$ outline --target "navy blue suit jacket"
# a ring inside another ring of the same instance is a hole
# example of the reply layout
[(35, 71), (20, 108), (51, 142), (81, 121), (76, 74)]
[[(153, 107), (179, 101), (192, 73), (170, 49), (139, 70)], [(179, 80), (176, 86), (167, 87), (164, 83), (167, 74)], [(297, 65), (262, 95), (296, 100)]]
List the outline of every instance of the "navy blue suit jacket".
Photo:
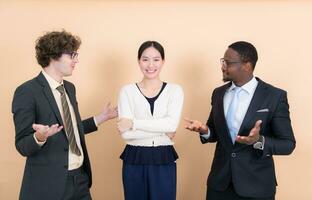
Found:
[[(63, 125), (62, 119), (51, 89), (45, 78), (41, 72), (37, 77), (22, 84), (15, 91), (12, 105), (12, 109), (16, 133), (15, 140), (16, 148), (21, 155), (27, 157), (26, 161), (23, 179), (20, 194), (20, 199), (25, 200), (55, 200), (60, 199), (64, 192), (68, 170), (68, 152), (69, 144), (64, 129), (47, 139), (46, 143), (41, 148), (36, 142), (33, 137), (34, 131), (32, 128), (32, 123), (47, 125), (58, 124)], [(76, 98), (74, 85), (68, 81), (64, 81), (64, 86), (74, 110), (78, 128), (82, 148), (84, 155), (83, 167), (89, 177), (89, 188), (92, 183), (91, 168), (86, 146), (84, 134), (98, 130), (92, 117), (82, 121), (79, 112)]]
[[(257, 120), (262, 120), (260, 134), (265, 137), (265, 141), (264, 150), (253, 149), (253, 145), (247, 145), (238, 143), (232, 144), (224, 113), (223, 99), (226, 91), (231, 85), (231, 83), (226, 84), (214, 90), (212, 96), (212, 106), (210, 115), (208, 119), (207, 124), (210, 130), (210, 135), (209, 139), (200, 138), (202, 143), (212, 142), (216, 142), (216, 148), (210, 173), (207, 182), (208, 186), (219, 191), (225, 191), (231, 181), (233, 183), (236, 193), (242, 196), (255, 198), (273, 196), (275, 193), (277, 184), (276, 179), (274, 166), (273, 155), (288, 155), (295, 149), (295, 140), (292, 129), (289, 114), (289, 107), (286, 92), (280, 89), (274, 87), (264, 82), (257, 78), (258, 84), (239, 131), (237, 135), (243, 135), (247, 136)], [(265, 112), (256, 112), (261, 110)]]

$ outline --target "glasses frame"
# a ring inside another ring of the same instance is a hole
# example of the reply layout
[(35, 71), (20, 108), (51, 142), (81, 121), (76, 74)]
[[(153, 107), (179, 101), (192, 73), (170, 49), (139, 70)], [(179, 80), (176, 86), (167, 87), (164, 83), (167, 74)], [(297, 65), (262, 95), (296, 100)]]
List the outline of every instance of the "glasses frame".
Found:
[(76, 59), (78, 56), (79, 55), (78, 52), (74, 51), (72, 52), (65, 52), (62, 54), (66, 54), (70, 56), (72, 60), (73, 59)]
[(239, 60), (241, 61), (233, 61), (227, 60), (223, 58), (220, 58), (220, 64), (223, 66), (227, 67), (232, 64), (243, 63), (243, 61)]

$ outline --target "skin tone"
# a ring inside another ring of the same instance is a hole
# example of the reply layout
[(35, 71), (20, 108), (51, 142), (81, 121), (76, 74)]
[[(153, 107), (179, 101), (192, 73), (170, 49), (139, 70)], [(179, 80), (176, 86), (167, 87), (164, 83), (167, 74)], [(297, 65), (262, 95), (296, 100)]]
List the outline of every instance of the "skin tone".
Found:
[[(253, 78), (253, 68), (251, 62), (243, 62), (240, 55), (234, 50), (228, 47), (224, 55), (224, 62), (222, 62), (221, 71), (222, 69), (223, 81), (225, 82), (229, 81), (233, 81), (236, 86), (242, 86), (248, 82)], [(259, 140), (260, 136), (260, 129), (262, 121), (258, 120), (250, 131), (248, 136), (241, 136), (237, 135), (236, 142), (249, 145), (253, 144)], [(183, 118), (187, 124), (186, 124), (185, 128), (191, 131), (200, 133), (201, 134), (208, 134), (208, 129), (207, 125), (197, 120), (187, 118)]]
[[(71, 55), (67, 54), (62, 54), (62, 56), (58, 59), (54, 60), (54, 59), (51, 60), (49, 65), (48, 66), (44, 68), (44, 71), (55, 80), (60, 83), (62, 82), (63, 78), (64, 77), (71, 76), (73, 71), (75, 67), (78, 62), (78, 60), (77, 56), (72, 58)], [(35, 131), (35, 135), (36, 139), (40, 142), (44, 142), (45, 141), (50, 137), (58, 133), (62, 130), (63, 126), (59, 126), (58, 124), (54, 124), (50, 126), (49, 125), (37, 124), (33, 124), (33, 128)], [(106, 121), (117, 117), (117, 107), (111, 107), (110, 103), (107, 103), (102, 110), (98, 115), (94, 116), (98, 126), (104, 122)]]
[[(165, 61), (166, 60), (162, 59), (161, 55), (158, 50), (153, 47), (148, 47), (150, 48), (145, 49), (142, 54), (138, 62), (141, 71), (143, 75), (143, 77), (142, 81), (138, 83), (138, 85), (142, 93), (147, 97), (153, 97), (157, 95), (161, 89), (163, 83), (164, 82), (160, 80), (160, 73)], [(117, 127), (120, 133), (121, 134), (126, 131), (131, 130), (133, 126), (133, 121), (130, 119), (124, 118), (120, 118), (117, 123)], [(168, 137), (171, 139), (174, 137), (175, 133), (167, 133)]]

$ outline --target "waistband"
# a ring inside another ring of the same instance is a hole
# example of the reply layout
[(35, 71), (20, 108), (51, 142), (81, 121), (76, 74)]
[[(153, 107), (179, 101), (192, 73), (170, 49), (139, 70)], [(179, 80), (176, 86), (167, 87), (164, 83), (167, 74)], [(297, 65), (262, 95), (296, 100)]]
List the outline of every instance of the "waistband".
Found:
[(79, 167), (79, 168), (71, 170), (68, 171), (68, 176), (73, 176), (77, 175), (82, 174), (84, 170), (83, 171), (83, 167)]

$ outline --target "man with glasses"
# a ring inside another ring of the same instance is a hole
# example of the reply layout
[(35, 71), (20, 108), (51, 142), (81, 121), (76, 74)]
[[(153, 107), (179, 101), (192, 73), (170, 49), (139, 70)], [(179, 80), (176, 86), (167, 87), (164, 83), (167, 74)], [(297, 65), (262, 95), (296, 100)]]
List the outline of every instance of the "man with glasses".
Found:
[(289, 114), (289, 108), (286, 92), (270, 85), (258, 78), (254, 77), (253, 73), (258, 57), (256, 49), (253, 45), (247, 42), (240, 41), (234, 43), (229, 46), (221, 60), (221, 68), (223, 75), (223, 81), (228, 83), (215, 89), (212, 94), (211, 111), (206, 125), (197, 120), (185, 119), (188, 123), (186, 128), (192, 131), (198, 132), (202, 143), (216, 142), (217, 143), (210, 173), (207, 182), (207, 194), (206, 199), (213, 200), (272, 200), (275, 198), (276, 186), (276, 179), (273, 159), (272, 155), (288, 155), (295, 149), (295, 140), (292, 129)]
[(96, 131), (98, 126), (104, 122), (117, 116), (117, 109), (111, 107), (108, 103), (99, 115), (82, 120), (79, 113), (74, 84), (62, 79), (71, 75), (78, 61), (78, 55), (77, 51), (81, 43), (80, 39), (63, 30), (62, 32), (49, 32), (38, 39), (36, 43), (36, 57), (39, 64), (43, 68), (38, 76), (20, 85), (15, 91), (12, 106), (16, 134), (15, 139), (15, 144), (19, 153), (27, 158), (24, 173), (19, 199), (24, 200), (67, 200), (71, 199), (88, 200), (92, 198), (89, 189), (92, 183), (91, 168), (85, 141), (84, 134)]

